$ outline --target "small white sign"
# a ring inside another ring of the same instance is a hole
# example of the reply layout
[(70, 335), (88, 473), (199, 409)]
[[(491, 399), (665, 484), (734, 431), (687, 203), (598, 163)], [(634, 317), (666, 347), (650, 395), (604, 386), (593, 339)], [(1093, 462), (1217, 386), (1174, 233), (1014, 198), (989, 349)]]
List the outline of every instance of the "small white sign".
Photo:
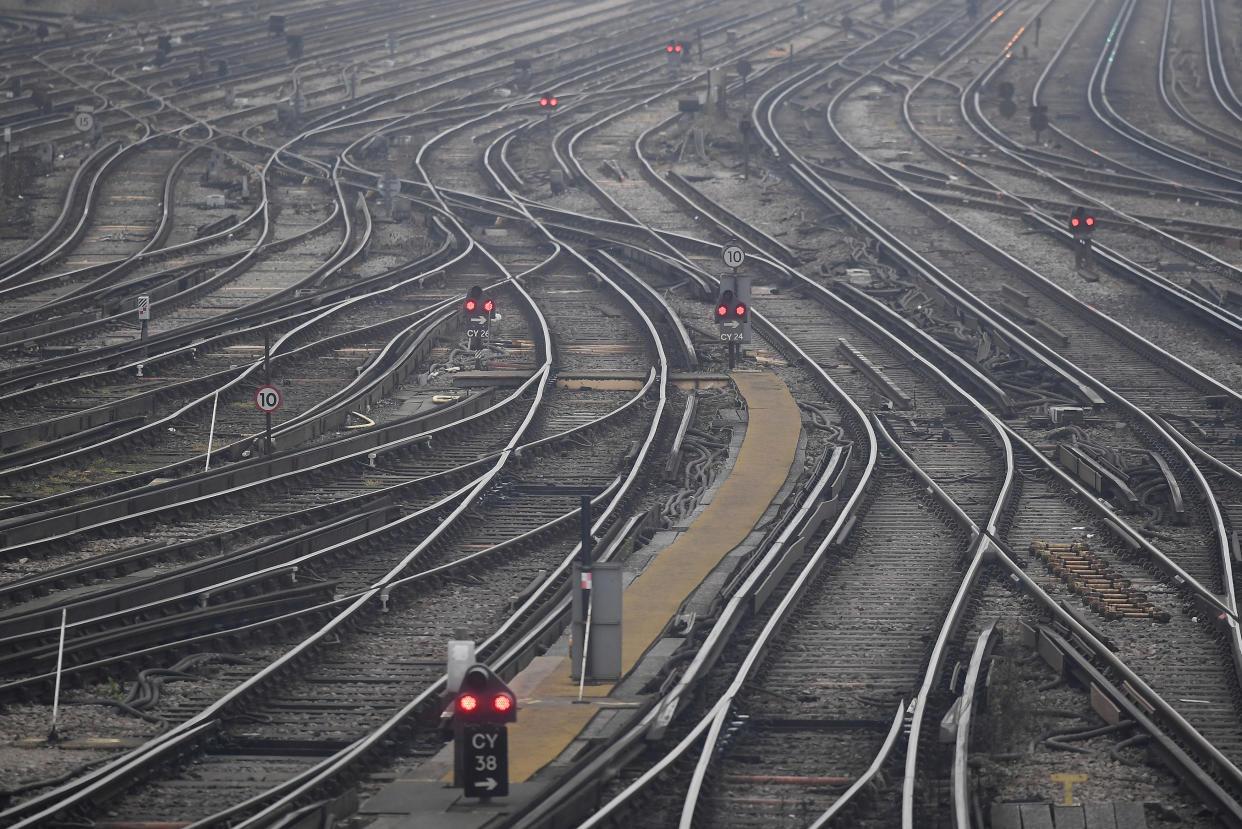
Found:
[(273, 386), (263, 386), (256, 391), (255, 398), (256, 407), (261, 411), (268, 413), (276, 411), (281, 404), (281, 395), (278, 389)]
[(77, 112), (74, 117), (74, 125), (77, 130), (81, 132), (90, 132), (94, 126), (95, 122), (93, 114), (88, 112)]
[(581, 573), (581, 589), (588, 590), (592, 589), (592, 573), (588, 571)]
[(139, 320), (151, 320), (150, 305), (150, 297), (146, 295), (142, 295), (137, 298), (137, 308)]
[(722, 260), (725, 266), (734, 269), (741, 267), (745, 261), (745, 253), (742, 247), (738, 244), (734, 242), (729, 242), (722, 249)]

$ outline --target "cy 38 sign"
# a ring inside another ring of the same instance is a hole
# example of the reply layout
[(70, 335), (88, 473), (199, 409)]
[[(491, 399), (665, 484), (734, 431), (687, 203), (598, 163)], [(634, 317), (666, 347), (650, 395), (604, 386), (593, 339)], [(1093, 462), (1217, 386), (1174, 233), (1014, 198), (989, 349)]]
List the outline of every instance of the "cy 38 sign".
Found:
[(464, 794), (468, 797), (499, 797), (509, 795), (507, 729), (503, 726), (467, 726), (464, 730), (464, 761), (462, 770), (464, 777)]

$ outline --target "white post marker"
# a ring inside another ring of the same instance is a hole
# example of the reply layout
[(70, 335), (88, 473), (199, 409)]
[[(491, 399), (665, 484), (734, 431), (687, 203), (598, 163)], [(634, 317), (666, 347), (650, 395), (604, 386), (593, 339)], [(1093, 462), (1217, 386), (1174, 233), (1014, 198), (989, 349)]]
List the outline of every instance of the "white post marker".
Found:
[(137, 303), (138, 319), (146, 321), (151, 319), (151, 309), (150, 296), (146, 295), (142, 295), (137, 298)]
[(217, 391), (213, 398), (213, 406), (209, 430), (209, 438), (206, 453), (205, 471), (209, 471), (210, 465), (210, 456), (214, 434), (214, 425), (216, 421), (219, 391)]
[(731, 241), (723, 246), (721, 254), (723, 263), (727, 267), (733, 269), (741, 268), (745, 261), (745, 253), (739, 242)]
[(588, 589), (587, 604), (587, 611), (584, 629), (584, 636), (582, 662), (580, 669), (580, 682), (577, 701), (579, 703), (583, 702), (584, 687), (589, 655), (589, 644), (592, 618), (593, 598), (593, 590), (590, 590), (590, 573), (583, 573), (583, 588)]
[(52, 722), (48, 737), (48, 743), (59, 743), (59, 736), (57, 729), (59, 694), (63, 664), (63, 655), (67, 622), (67, 608), (62, 608), (62, 618), (59, 641), (52, 718)]
[(269, 414), (277, 410), (281, 404), (281, 396), (279, 391), (275, 386), (266, 385), (259, 388), (255, 394), (255, 399), (256, 407), (261, 411)]

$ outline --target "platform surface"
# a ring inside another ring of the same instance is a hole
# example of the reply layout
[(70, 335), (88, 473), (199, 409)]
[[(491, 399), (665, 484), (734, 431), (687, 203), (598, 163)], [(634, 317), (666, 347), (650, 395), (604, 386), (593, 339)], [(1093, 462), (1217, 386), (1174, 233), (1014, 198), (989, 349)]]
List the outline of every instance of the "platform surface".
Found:
[[(747, 427), (735, 462), (710, 501), (685, 532), (654, 557), (643, 572), (624, 591), (622, 673), (629, 673), (660, 637), (687, 598), (737, 545), (748, 537), (784, 484), (795, 459), (801, 430), (801, 416), (794, 399), (780, 377), (767, 371), (741, 371), (730, 374), (748, 407)], [(608, 684), (583, 686), (584, 704), (576, 702), (580, 685), (570, 679), (569, 657), (547, 655), (535, 659), (509, 684), (519, 699), (518, 721), (508, 727), (510, 781), (524, 782), (559, 756), (602, 709), (634, 707), (634, 701), (609, 698), (616, 686)], [(417, 802), (419, 785), (452, 776), (452, 746), (419, 769), (417, 776), (399, 779), (383, 792), (383, 799), (364, 805), (363, 811), (393, 814), (394, 804), (409, 803), (410, 815), (422, 811)], [(400, 795), (402, 784), (408, 785), (409, 798)]]
[(1117, 801), (1069, 805), (1037, 803), (994, 803), (990, 810), (990, 824), (993, 829), (1148, 829), (1142, 803)]

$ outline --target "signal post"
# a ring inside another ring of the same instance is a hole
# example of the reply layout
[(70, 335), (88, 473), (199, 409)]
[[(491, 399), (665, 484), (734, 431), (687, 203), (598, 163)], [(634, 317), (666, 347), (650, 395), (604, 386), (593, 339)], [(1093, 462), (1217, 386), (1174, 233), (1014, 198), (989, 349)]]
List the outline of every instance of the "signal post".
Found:
[(729, 365), (730, 370), (735, 369), (737, 344), (750, 342), (751, 327), (749, 317), (751, 278), (737, 275), (737, 270), (745, 263), (745, 253), (738, 240), (732, 240), (722, 247), (722, 261), (733, 271), (730, 275), (722, 276), (713, 315), (716, 323), (720, 340), (728, 343)]
[(482, 663), (476, 663), (466, 668), (452, 703), (452, 712), (455, 748), (454, 755), (454, 786), (463, 788), (466, 797), (486, 798), (507, 796), (509, 792), (507, 724), (516, 721), (516, 696), (492, 670)]
[(490, 323), (495, 317), (496, 304), (493, 297), (484, 297), (482, 288), (476, 285), (471, 287), (462, 307), (466, 327), (467, 345), (470, 350), (480, 350), (490, 342)]
[(1092, 253), (1091, 235), (1095, 228), (1096, 220), (1094, 216), (1083, 207), (1079, 206), (1072, 213), (1068, 222), (1069, 230), (1073, 234), (1075, 246), (1075, 266), (1080, 269), (1091, 265)]

